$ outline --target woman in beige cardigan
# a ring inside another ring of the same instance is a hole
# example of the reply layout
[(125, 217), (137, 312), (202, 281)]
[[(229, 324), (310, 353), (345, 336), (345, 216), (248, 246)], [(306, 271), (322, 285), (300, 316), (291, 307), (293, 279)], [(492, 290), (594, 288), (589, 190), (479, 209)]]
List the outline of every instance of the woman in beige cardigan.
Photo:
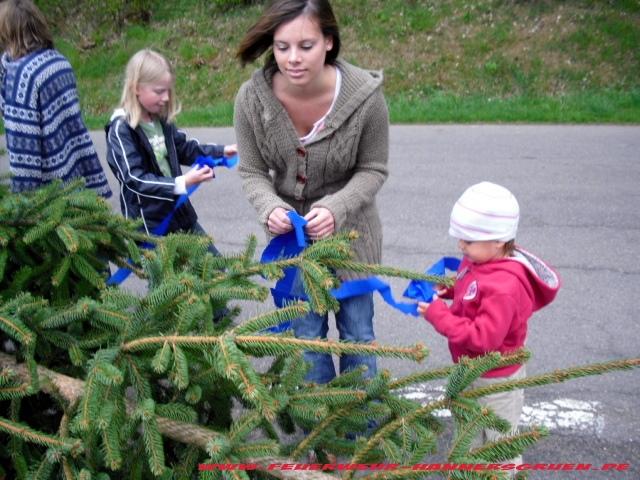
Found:
[[(294, 210), (307, 219), (306, 233), (313, 240), (324, 238), (338, 231), (358, 230), (360, 236), (353, 246), (357, 260), (375, 264), (381, 261), (382, 229), (374, 197), (387, 177), (388, 142), (388, 113), (382, 90), (382, 72), (365, 71), (339, 59), (340, 39), (337, 23), (328, 0), (276, 0), (271, 2), (255, 25), (248, 31), (240, 46), (238, 55), (243, 65), (255, 61), (268, 50), (267, 63), (242, 85), (236, 97), (234, 123), (240, 158), (239, 170), (246, 195), (257, 211), (260, 222), (275, 236), (293, 229), (286, 212)], [(358, 342), (374, 341), (372, 293), (341, 300), (336, 318), (340, 339)], [(306, 380), (325, 384), (336, 376), (331, 355), (306, 352), (305, 359), (312, 365)], [(301, 338), (327, 338), (328, 317), (312, 313), (293, 323), (295, 335)], [(340, 359), (340, 372), (366, 364), (368, 378), (376, 373), (375, 356), (343, 355)]]

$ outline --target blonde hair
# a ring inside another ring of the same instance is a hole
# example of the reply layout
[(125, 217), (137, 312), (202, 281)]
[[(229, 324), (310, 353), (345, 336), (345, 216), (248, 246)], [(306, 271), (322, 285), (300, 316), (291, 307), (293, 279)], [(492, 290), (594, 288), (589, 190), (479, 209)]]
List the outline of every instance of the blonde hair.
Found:
[(174, 120), (180, 110), (180, 106), (177, 100), (174, 87), (175, 75), (173, 67), (163, 55), (150, 49), (144, 49), (133, 55), (126, 67), (124, 85), (120, 105), (126, 112), (128, 117), (128, 122), (134, 129), (139, 125), (142, 116), (143, 108), (139, 102), (136, 92), (140, 85), (152, 83), (161, 80), (166, 73), (171, 74), (172, 84), (169, 93), (169, 100), (161, 117), (164, 121), (169, 122)]
[(40, 49), (54, 49), (53, 39), (44, 16), (35, 4), (30, 0), (5, 0), (0, 3), (0, 43), (11, 59), (15, 60)]

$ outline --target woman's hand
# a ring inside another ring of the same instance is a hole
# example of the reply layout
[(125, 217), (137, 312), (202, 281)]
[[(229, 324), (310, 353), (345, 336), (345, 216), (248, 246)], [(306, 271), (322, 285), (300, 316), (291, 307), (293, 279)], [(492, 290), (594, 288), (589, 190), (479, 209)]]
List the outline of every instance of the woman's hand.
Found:
[(332, 213), (327, 208), (321, 207), (311, 208), (308, 214), (304, 217), (308, 222), (305, 228), (307, 233), (312, 240), (318, 240), (329, 236), (335, 232), (335, 221)]
[(223, 155), (226, 157), (230, 157), (236, 154), (237, 154), (237, 144), (233, 144), (229, 145), (225, 145)]
[(268, 218), (267, 223), (268, 230), (272, 233), (276, 235), (280, 235), (291, 231), (293, 227), (285, 209), (280, 207), (276, 207), (270, 214)]
[(185, 186), (189, 187), (193, 185), (203, 183), (201, 182), (210, 180), (215, 177), (214, 171), (211, 167), (207, 166), (196, 166), (188, 171), (184, 176), (185, 182)]

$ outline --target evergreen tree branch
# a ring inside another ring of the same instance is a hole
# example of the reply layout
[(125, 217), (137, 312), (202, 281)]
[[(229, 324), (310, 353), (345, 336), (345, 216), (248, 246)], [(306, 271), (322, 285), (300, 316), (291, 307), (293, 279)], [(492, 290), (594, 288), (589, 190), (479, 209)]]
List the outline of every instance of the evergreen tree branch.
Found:
[[(375, 343), (356, 343), (328, 340), (312, 340), (274, 336), (248, 336), (240, 335), (233, 338), (239, 348), (249, 348), (257, 350), (269, 355), (278, 355), (300, 350), (306, 350), (324, 353), (343, 354), (353, 354), (374, 355), (384, 357), (405, 358), (421, 362), (429, 352), (423, 344), (417, 343), (412, 347), (398, 347), (382, 346)], [(166, 336), (140, 338), (123, 344), (121, 348), (125, 352), (141, 351), (155, 348), (165, 342), (194, 348), (198, 348), (209, 345), (219, 345), (221, 340), (220, 336), (182, 336), (168, 335)]]
[(74, 456), (83, 452), (82, 440), (70, 438), (65, 439), (35, 430), (28, 426), (0, 417), (0, 430), (10, 435), (15, 436), (27, 442), (59, 449)]
[[(385, 439), (402, 427), (403, 423), (411, 423), (421, 417), (425, 417), (435, 410), (441, 409), (447, 407), (449, 401), (445, 399), (432, 402), (405, 415), (391, 421), (381, 427), (369, 438), (364, 446), (357, 451), (356, 455), (351, 459), (351, 463), (362, 463), (366, 456), (377, 447)], [(347, 473), (347, 479), (352, 478), (353, 472)]]
[(549, 431), (543, 427), (535, 426), (527, 431), (507, 436), (496, 441), (486, 443), (479, 448), (473, 449), (469, 453), (470, 456), (476, 459), (489, 462), (504, 462), (515, 458), (523, 453), (525, 449), (531, 446), (543, 438), (549, 436)]
[(412, 280), (422, 280), (447, 286), (452, 286), (455, 280), (449, 277), (441, 276), (428, 275), (421, 273), (375, 264), (367, 264), (354, 261), (337, 260), (331, 259), (327, 259), (322, 262), (330, 268), (360, 273), (368, 273), (372, 275), (376, 275), (407, 279)]
[(530, 376), (524, 379), (520, 380), (507, 381), (493, 384), (489, 386), (474, 388), (460, 393), (460, 396), (466, 398), (477, 398), (491, 394), (525, 388), (527, 388), (559, 383), (576, 378), (602, 374), (606, 372), (620, 370), (628, 370), (640, 367), (640, 358), (619, 360), (569, 368), (535, 376)]
[(416, 479), (421, 479), (427, 476), (438, 475), (442, 476), (442, 472), (435, 470), (423, 470), (401, 469), (386, 471), (380, 471), (372, 474), (359, 477), (363, 480), (393, 480)]
[(300, 401), (316, 401), (324, 403), (328, 405), (339, 405), (343, 404), (347, 401), (352, 401), (355, 399), (359, 401), (364, 401), (367, 397), (367, 392), (350, 389), (341, 389), (333, 388), (331, 389), (317, 389), (304, 393), (293, 395), (289, 398), (291, 402)]
[(332, 424), (345, 418), (353, 408), (359, 404), (359, 402), (355, 402), (346, 406), (325, 418), (309, 433), (305, 437), (296, 447), (291, 454), (292, 458), (296, 459), (301, 457), (304, 453), (313, 447), (324, 433), (329, 429)]
[[(412, 374), (396, 380), (388, 385), (391, 390), (397, 390), (414, 384), (427, 382), (448, 377), (455, 368), (455, 365), (445, 367)], [(502, 355), (501, 359), (497, 365), (496, 368), (517, 364), (524, 364), (530, 359), (531, 355), (529, 351), (522, 349), (506, 355)]]
[(372, 355), (383, 357), (404, 358), (420, 362), (427, 356), (428, 351), (422, 343), (417, 343), (412, 347), (399, 347), (381, 346), (374, 342), (370, 343), (357, 343), (329, 340), (310, 340), (295, 338), (287, 338), (272, 336), (237, 336), (235, 340), (240, 348), (252, 348), (270, 355), (278, 355), (301, 349), (311, 351), (323, 353), (330, 353), (340, 355), (349, 354)]
[(230, 331), (237, 335), (246, 335), (260, 331), (287, 321), (292, 321), (309, 313), (310, 310), (308, 302), (296, 302), (285, 307), (275, 310), (266, 313), (245, 321)]

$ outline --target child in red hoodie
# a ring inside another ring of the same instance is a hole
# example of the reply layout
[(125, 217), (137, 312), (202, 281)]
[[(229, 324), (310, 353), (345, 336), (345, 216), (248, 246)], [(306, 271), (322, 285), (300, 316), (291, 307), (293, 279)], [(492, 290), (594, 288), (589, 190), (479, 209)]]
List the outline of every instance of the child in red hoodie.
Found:
[[(454, 363), (462, 356), (475, 357), (491, 352), (507, 353), (524, 346), (527, 332), (527, 322), (534, 312), (547, 305), (555, 298), (560, 285), (558, 275), (539, 258), (514, 244), (519, 218), (519, 205), (512, 193), (504, 187), (488, 182), (482, 182), (468, 188), (454, 205), (450, 219), (449, 234), (458, 239), (458, 246), (464, 256), (458, 271), (455, 284), (452, 288), (437, 290), (437, 298), (431, 303), (419, 302), (418, 310), (434, 327), (441, 334), (447, 337)], [(515, 433), (522, 410), (524, 394), (522, 389), (478, 398), (479, 403), (490, 408), (498, 415), (511, 423)], [(512, 365), (488, 371), (471, 386), (475, 387), (485, 386), (492, 383), (525, 378), (525, 365)], [(472, 447), (480, 446), (484, 442), (497, 440), (501, 435), (493, 430), (485, 429)], [(453, 299), (449, 307), (441, 298)], [(518, 458), (508, 463), (521, 463), (522, 459)]]

